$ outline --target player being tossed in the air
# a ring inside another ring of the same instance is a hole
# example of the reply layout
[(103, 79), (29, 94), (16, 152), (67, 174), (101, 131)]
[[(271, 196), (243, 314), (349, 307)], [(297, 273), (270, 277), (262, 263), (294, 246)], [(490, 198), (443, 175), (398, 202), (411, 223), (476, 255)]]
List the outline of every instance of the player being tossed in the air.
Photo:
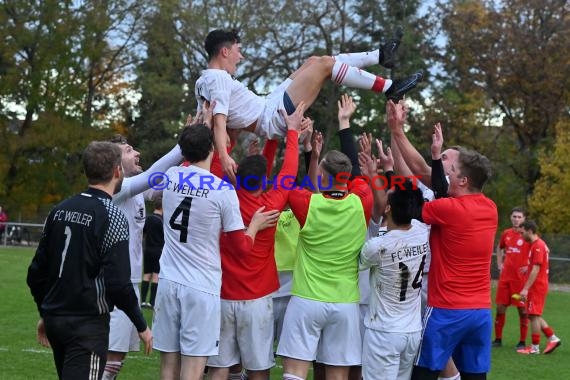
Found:
[(340, 85), (371, 90), (384, 93), (388, 99), (398, 100), (422, 80), (422, 73), (418, 72), (406, 78), (392, 80), (383, 78), (362, 70), (360, 68), (378, 64), (390, 68), (394, 66), (395, 54), (403, 34), (399, 29), (394, 38), (376, 50), (369, 52), (313, 57), (309, 58), (304, 64), (265, 98), (257, 95), (248, 89), (244, 84), (233, 78), (237, 70), (236, 66), (242, 59), (240, 38), (237, 32), (217, 29), (210, 32), (206, 37), (205, 46), (208, 56), (208, 68), (204, 70), (194, 86), (199, 111), (205, 102), (216, 102), (213, 112), (214, 116), (215, 147), (219, 154), (224, 173), (234, 180), (237, 166), (226, 150), (227, 138), (226, 128), (235, 129), (245, 129), (270, 138), (276, 135), (285, 136), (287, 129), (286, 124), (278, 109), (285, 109), (290, 116), (302, 100), (309, 108), (315, 100), (326, 81), (331, 80)]

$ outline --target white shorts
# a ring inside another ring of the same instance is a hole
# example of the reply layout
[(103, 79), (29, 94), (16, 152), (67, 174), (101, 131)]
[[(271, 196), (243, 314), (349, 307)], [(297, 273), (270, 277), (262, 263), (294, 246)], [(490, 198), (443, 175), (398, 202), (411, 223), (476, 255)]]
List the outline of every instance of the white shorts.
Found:
[(370, 329), (366, 329), (365, 333), (362, 356), (362, 375), (364, 380), (388, 379), (409, 380), (412, 372), (414, 362), (419, 348), (421, 337), (421, 331), (406, 333), (392, 333), (374, 330)]
[(221, 300), (222, 319), (220, 341), (219, 354), (208, 358), (207, 366), (226, 368), (239, 363), (247, 370), (259, 371), (271, 368), (275, 365), (273, 350), (273, 304), (272, 295), (253, 300), (239, 301)]
[(273, 298), (273, 303), (274, 325), (274, 340), (277, 344), (282, 332), (283, 323), (286, 310), (291, 297), (292, 296), (282, 296), (284, 297)]
[(197, 290), (193, 288), (164, 279), (160, 279), (154, 307), (153, 334), (153, 348), (162, 352), (179, 352), (183, 355), (190, 356), (210, 356), (218, 354), (218, 350), (220, 331), (220, 295), (215, 295)]
[(278, 136), (284, 137), (287, 133), (287, 126), (279, 111), (281, 109), (285, 109), (283, 100), (283, 96), (286, 90), (292, 82), (292, 79), (288, 78), (271, 92), (266, 98), (265, 106), (258, 120), (257, 126), (255, 130), (255, 133), (262, 137), (272, 138)]
[[(140, 340), (137, 329), (126, 314), (121, 310), (115, 307), (110, 315), (109, 351), (119, 352), (124, 353), (136, 351), (140, 351)], [(133, 285), (138, 302), (140, 305), (140, 292), (138, 283), (133, 283)]]
[(292, 296), (285, 315), (283, 329), (277, 351), (278, 355), (306, 361), (316, 361), (327, 365), (340, 366), (357, 366), (361, 364), (362, 342), (360, 334), (359, 322), (360, 316), (358, 303), (328, 303), (305, 299), (296, 296)]

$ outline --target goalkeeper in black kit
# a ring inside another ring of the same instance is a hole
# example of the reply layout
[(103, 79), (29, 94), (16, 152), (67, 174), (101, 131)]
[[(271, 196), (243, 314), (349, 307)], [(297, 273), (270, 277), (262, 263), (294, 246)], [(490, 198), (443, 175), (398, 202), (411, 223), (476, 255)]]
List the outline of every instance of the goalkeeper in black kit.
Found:
[(126, 313), (136, 327), (148, 353), (152, 346), (152, 334), (143, 317), (130, 278), (129, 248), (128, 241), (129, 237), (127, 219), (112, 202), (112, 195), (120, 188), (123, 177), (120, 148), (114, 144), (106, 142), (91, 142), (83, 153), (83, 167), (90, 186), (86, 191), (65, 200), (56, 206), (48, 215), (40, 242), (28, 271), (27, 282), (38, 308), (40, 319), (37, 327), (38, 341), (45, 346), (51, 346), (59, 379), (101, 379), (105, 367), (109, 334), (109, 313), (115, 305)]

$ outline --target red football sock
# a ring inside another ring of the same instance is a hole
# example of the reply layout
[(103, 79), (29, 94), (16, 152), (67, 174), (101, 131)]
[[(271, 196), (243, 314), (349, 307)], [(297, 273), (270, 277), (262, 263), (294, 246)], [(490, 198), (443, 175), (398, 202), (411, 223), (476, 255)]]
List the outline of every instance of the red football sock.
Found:
[(503, 328), (505, 324), (505, 320), (506, 314), (498, 314), (496, 315), (495, 326), (495, 338), (498, 339), (502, 339), (502, 336)]
[(555, 334), (554, 333), (553, 329), (549, 326), (542, 328), (542, 332), (544, 333), (547, 338), (551, 338), (550, 337)]
[(520, 341), (522, 342), (526, 341), (527, 334), (528, 332), (529, 320), (527, 316), (520, 318)]
[(531, 335), (532, 337), (532, 344), (535, 345), (539, 345), (540, 343), (540, 334), (533, 334)]

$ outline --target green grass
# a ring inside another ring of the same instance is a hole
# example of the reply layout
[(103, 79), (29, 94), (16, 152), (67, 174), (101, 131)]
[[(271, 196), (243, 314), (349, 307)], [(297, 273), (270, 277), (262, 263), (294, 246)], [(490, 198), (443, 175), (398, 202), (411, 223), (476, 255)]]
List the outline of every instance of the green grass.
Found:
[[(56, 379), (55, 369), (50, 351), (38, 345), (35, 340), (35, 328), (38, 318), (37, 310), (25, 282), (27, 268), (35, 251), (28, 248), (0, 248), (0, 327), (0, 379)], [(570, 293), (551, 292), (548, 297), (544, 317), (553, 327), (556, 333), (565, 343), (551, 355), (525, 356), (517, 354), (513, 349), (518, 340), (518, 316), (516, 310), (512, 308), (508, 309), (502, 348), (493, 350), (492, 369), (488, 377), (491, 380), (535, 379), (570, 379), (570, 349), (570, 323), (568, 323), (568, 313), (570, 309)], [(129, 354), (120, 376), (120, 380), (137, 379), (157, 379), (159, 371), (159, 355), (155, 352), (148, 357), (138, 353)], [(271, 379), (281, 379), (281, 370), (278, 366), (272, 372)], [(147, 320), (151, 320), (150, 311), (144, 310)], [(546, 342), (543, 336), (542, 348)]]

